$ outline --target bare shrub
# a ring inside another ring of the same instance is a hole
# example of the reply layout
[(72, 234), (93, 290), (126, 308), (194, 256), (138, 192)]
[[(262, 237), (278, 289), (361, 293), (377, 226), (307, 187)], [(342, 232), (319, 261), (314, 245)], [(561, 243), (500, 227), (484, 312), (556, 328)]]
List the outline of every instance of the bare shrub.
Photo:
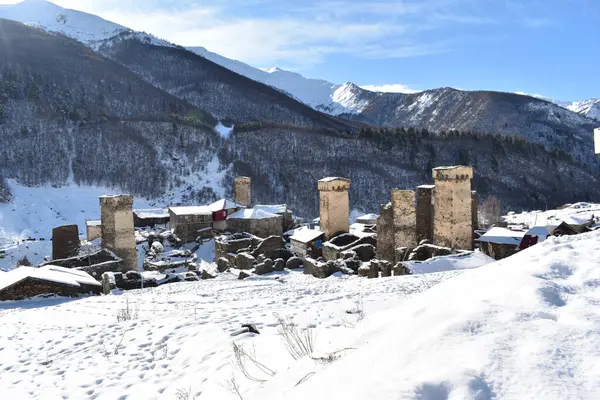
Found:
[(249, 367), (269, 376), (274, 376), (276, 372), (258, 361), (256, 356), (254, 350), (248, 351), (242, 346), (234, 342), (232, 343), (235, 361), (237, 367), (247, 379), (257, 382), (264, 382), (267, 380), (259, 378), (249, 371)]
[(276, 313), (275, 317), (278, 323), (278, 332), (291, 356), (296, 360), (313, 353), (314, 352), (315, 338), (314, 333), (312, 328), (299, 329), (297, 325), (293, 323), (290, 317), (282, 317)]
[(193, 400), (194, 398), (194, 396), (192, 396), (192, 392), (191, 388), (185, 389), (180, 389), (182, 388), (176, 390), (176, 399), (179, 400)]
[(346, 313), (355, 317), (355, 321), (350, 321), (344, 317), (343, 322), (344, 326), (349, 327), (355, 327), (357, 323), (364, 319), (366, 315), (364, 311), (364, 305), (362, 295), (358, 294), (354, 304), (354, 307), (345, 311)]
[(494, 196), (490, 196), (480, 205), (478, 212), (479, 218), (479, 222), (481, 226), (488, 227), (493, 225), (501, 221), (501, 217), (502, 209), (500, 200)]
[(234, 374), (227, 383), (226, 388), (232, 393), (236, 395), (240, 400), (244, 400), (241, 394), (241, 392)]
[(120, 322), (128, 321), (136, 319), (139, 317), (139, 309), (137, 306), (133, 307), (130, 306), (129, 299), (128, 301), (127, 299), (125, 308), (119, 309), (117, 313), (117, 321)]

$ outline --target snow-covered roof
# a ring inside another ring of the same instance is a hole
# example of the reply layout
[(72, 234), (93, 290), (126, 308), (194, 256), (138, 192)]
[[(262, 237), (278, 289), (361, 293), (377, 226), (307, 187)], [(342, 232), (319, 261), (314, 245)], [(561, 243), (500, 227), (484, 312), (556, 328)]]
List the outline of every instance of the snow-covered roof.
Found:
[(589, 224), (592, 218), (591, 215), (579, 216), (570, 215), (562, 219), (562, 221), (570, 225), (584, 225)]
[(0, 291), (27, 278), (32, 278), (59, 283), (71, 286), (78, 287), (82, 284), (100, 286), (100, 283), (87, 273), (79, 270), (70, 269), (52, 265), (48, 265), (38, 268), (22, 266), (0, 275)]
[(251, 209), (243, 209), (236, 212), (228, 216), (227, 219), (261, 219), (276, 218), (280, 218), (280, 216), (263, 210), (250, 208)]
[(526, 233), (525, 231), (514, 231), (506, 228), (498, 227), (494, 227), (489, 230), (477, 240), (481, 242), (485, 242), (499, 244), (515, 245), (519, 245)]
[(344, 181), (348, 180), (347, 178), (337, 177), (328, 177), (318, 180), (321, 182), (329, 182), (339, 180), (344, 180)]
[(224, 199), (220, 199), (209, 205), (208, 206), (209, 209), (213, 212), (224, 210), (227, 210), (235, 208), (243, 208), (243, 206), (230, 200)]
[(101, 220), (87, 220), (86, 222), (86, 226), (101, 226)]
[(137, 216), (139, 218), (165, 218), (169, 217), (169, 214), (167, 209), (134, 209), (133, 211)]
[(545, 226), (546, 225), (542, 226), (534, 226), (529, 229), (526, 233), (527, 236), (534, 236), (541, 237), (545, 239), (547, 236), (551, 235), (553, 231), (556, 227), (555, 225), (551, 225)]
[(212, 211), (210, 210), (209, 206), (180, 206), (176, 207), (169, 207), (169, 211), (176, 215), (212, 215)]
[(324, 232), (317, 230), (305, 228), (301, 229), (298, 229), (290, 239), (303, 243), (308, 243), (324, 235)]
[(292, 212), (287, 206), (287, 204), (280, 204), (278, 205), (256, 205), (255, 204), (254, 209), (258, 209), (271, 213), (275, 214), (284, 213), (292, 213)]
[(379, 216), (378, 214), (370, 213), (371, 214), (366, 214), (361, 216), (356, 219), (358, 220), (376, 220)]

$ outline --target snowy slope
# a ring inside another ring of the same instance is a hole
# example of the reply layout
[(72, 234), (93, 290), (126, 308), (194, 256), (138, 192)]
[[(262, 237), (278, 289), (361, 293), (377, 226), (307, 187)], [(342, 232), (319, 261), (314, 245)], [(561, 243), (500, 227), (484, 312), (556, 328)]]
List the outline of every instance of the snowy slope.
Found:
[[(335, 276), (321, 280), (291, 270), (241, 281), (226, 273), (210, 281), (188, 282), (77, 300), (59, 298), (0, 303), (0, 398), (21, 399), (217, 399), (221, 400), (340, 399), (352, 400), (451, 399), (558, 399), (597, 399), (600, 395), (600, 332), (597, 327), (600, 323), (600, 232), (577, 236), (552, 238), (513, 257), (472, 270), (376, 279)], [(311, 328), (316, 342), (311, 356), (293, 360), (281, 339), (274, 314), (289, 316), (299, 329)], [(245, 361), (245, 368), (255, 380), (247, 379), (236, 365), (232, 346), (234, 342), (254, 355), (264, 368), (260, 369)], [(229, 336), (244, 323), (254, 323), (261, 335)], [(127, 310), (131, 319), (117, 320)]]
[(553, 238), (513, 257), (462, 274), (410, 299), (404, 304), (366, 320), (357, 339), (345, 342), (341, 346), (355, 349), (295, 387), (297, 377), (315, 370), (313, 366), (300, 364), (248, 399), (307, 399), (386, 400), (409, 399), (600, 399), (600, 332), (597, 328), (600, 323), (600, 256), (600, 233), (572, 237)]
[(52, 3), (42, 0), (26, 0), (22, 2), (14, 5), (0, 6), (0, 18), (15, 20), (29, 25), (36, 26), (51, 32), (58, 32), (87, 44), (96, 41), (108, 38), (128, 29), (120, 25), (103, 19), (94, 15), (74, 10), (66, 9)]

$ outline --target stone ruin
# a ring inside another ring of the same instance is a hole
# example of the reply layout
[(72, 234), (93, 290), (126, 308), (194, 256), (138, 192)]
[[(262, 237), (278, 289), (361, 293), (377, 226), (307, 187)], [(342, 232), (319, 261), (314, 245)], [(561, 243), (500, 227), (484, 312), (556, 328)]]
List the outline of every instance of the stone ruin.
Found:
[(357, 236), (353, 234), (347, 233), (339, 235), (327, 242), (323, 243), (323, 258), (328, 261), (333, 261), (341, 258), (343, 253), (347, 251), (354, 251), (359, 254), (362, 261), (368, 261), (375, 257), (377, 242), (377, 238), (373, 235)]
[(345, 178), (333, 177), (318, 180), (318, 187), (320, 198), (320, 230), (325, 233), (325, 237), (329, 239), (341, 233), (348, 233), (350, 224), (349, 218), (350, 212), (348, 191), (350, 187), (350, 180)]
[(99, 280), (104, 272), (121, 270), (121, 264), (122, 260), (109, 250), (105, 249), (98, 249), (85, 254), (79, 254), (75, 256), (61, 259), (56, 259), (41, 264), (40, 267), (51, 265), (72, 269), (80, 270), (85, 272)]
[(235, 268), (242, 271), (241, 279), (248, 276), (252, 273), (258, 275), (284, 270), (284, 268), (293, 269), (299, 268), (302, 264), (302, 260), (295, 256), (293, 252), (286, 248), (284, 239), (280, 236), (271, 236), (265, 239), (262, 239), (247, 233), (237, 233), (228, 235), (221, 235), (215, 239), (215, 260), (218, 272), (225, 272), (231, 268)]
[(133, 204), (133, 197), (129, 195), (106, 195), (100, 197), (101, 217), (102, 246), (110, 250), (123, 260), (121, 266), (123, 271), (137, 271), (138, 267), (136, 244), (134, 232), (133, 212), (132, 208)]
[(469, 166), (455, 166), (451, 167), (438, 167), (433, 169), (433, 177), (435, 181), (434, 199), (433, 240), (434, 244), (441, 246), (463, 249), (473, 249), (473, 225), (471, 180), (473, 176), (473, 169)]
[(234, 183), (234, 199), (235, 203), (245, 207), (251, 207), (251, 178), (247, 177), (236, 177)]
[(78, 225), (66, 225), (53, 228), (52, 233), (52, 259), (63, 259), (75, 256), (78, 254), (79, 247), (80, 245)]

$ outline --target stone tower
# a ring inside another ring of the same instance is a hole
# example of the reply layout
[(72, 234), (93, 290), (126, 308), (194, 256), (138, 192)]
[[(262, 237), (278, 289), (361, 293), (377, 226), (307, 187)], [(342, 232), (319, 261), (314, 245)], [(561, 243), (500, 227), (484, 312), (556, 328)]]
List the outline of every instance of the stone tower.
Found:
[(349, 196), (350, 180), (345, 178), (333, 177), (318, 180), (318, 188), (320, 195), (320, 228), (328, 239), (339, 233), (345, 233), (349, 232), (349, 220), (350, 216), (349, 203)]
[(376, 251), (377, 259), (381, 260), (385, 260), (390, 262), (394, 262), (395, 249), (394, 242), (394, 216), (391, 202), (380, 206), (380, 213), (377, 219), (376, 229), (377, 231), (377, 246)]
[(129, 195), (108, 195), (100, 197), (102, 246), (112, 251), (123, 260), (122, 265), (122, 270), (127, 271), (132, 270), (137, 272), (138, 266), (132, 207), (133, 205), (133, 197)]
[(472, 203), (471, 180), (473, 176), (473, 170), (471, 166), (452, 166), (450, 167), (438, 167), (433, 169), (433, 177), (435, 181), (434, 200), (433, 238), (436, 245), (461, 249), (472, 249), (473, 244), (472, 221)]
[(417, 217), (416, 238), (417, 244), (424, 240), (428, 240), (433, 243), (433, 206), (432, 204), (435, 187), (434, 185), (422, 185), (417, 187), (416, 194), (416, 209)]
[(394, 243), (395, 249), (402, 247), (411, 249), (416, 247), (416, 221), (415, 192), (412, 190), (405, 190), (393, 189), (391, 195), (393, 213), (394, 237)]
[(251, 207), (251, 178), (247, 177), (235, 177), (234, 197), (234, 201), (239, 204), (246, 207)]

